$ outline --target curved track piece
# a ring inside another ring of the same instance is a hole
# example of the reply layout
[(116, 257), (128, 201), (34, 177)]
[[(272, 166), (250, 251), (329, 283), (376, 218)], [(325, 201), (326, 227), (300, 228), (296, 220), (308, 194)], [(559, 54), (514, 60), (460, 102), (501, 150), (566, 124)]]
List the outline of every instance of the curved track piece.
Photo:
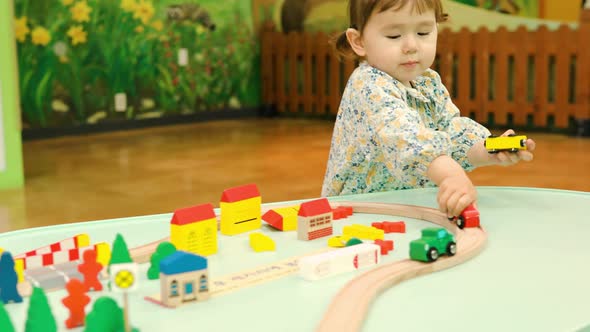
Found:
[(360, 330), (370, 305), (379, 293), (405, 280), (445, 269), (462, 263), (479, 254), (484, 247), (487, 237), (486, 233), (480, 228), (469, 228), (461, 231), (453, 224), (448, 221), (445, 215), (434, 209), (423, 207), (404, 205), (377, 203), (338, 202), (337, 205), (352, 206), (355, 212), (391, 215), (420, 219), (438, 224), (448, 229), (456, 235), (456, 239), (458, 251), (456, 255), (451, 257), (443, 256), (433, 263), (425, 263), (407, 259), (387, 264), (369, 271), (352, 280), (345, 286), (338, 293), (333, 299), (317, 329), (316, 332), (355, 332)]

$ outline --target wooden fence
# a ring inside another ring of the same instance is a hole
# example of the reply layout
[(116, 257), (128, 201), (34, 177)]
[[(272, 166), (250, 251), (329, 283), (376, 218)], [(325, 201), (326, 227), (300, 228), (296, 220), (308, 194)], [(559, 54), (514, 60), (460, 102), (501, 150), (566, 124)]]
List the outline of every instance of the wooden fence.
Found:
[[(551, 31), (544, 26), (533, 32), (521, 27), (515, 31), (507, 31), (504, 27), (492, 32), (484, 28), (474, 32), (464, 29), (458, 32), (447, 30), (440, 32), (436, 59), (433, 68), (439, 72), (443, 81), (463, 115), (472, 117), (480, 122), (501, 127), (510, 126), (517, 128), (566, 129), (576, 120), (590, 120), (590, 23), (582, 23), (576, 30), (564, 25), (557, 30)], [(352, 61), (340, 62), (328, 43), (328, 34), (293, 33), (285, 34), (275, 31), (270, 23), (263, 27), (261, 38), (262, 84), (263, 104), (268, 107), (276, 107), (279, 113), (302, 113), (324, 115), (336, 115), (341, 95), (348, 78), (357, 65)]]

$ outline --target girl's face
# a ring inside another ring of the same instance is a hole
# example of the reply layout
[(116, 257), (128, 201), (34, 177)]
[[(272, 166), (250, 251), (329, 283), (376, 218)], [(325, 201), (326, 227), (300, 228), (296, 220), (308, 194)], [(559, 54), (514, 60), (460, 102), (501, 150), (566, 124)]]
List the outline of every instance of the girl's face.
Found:
[(358, 55), (365, 58), (370, 65), (387, 73), (407, 86), (411, 86), (410, 82), (432, 65), (436, 54), (437, 32), (437, 25), (434, 11), (430, 10), (420, 14), (414, 11), (410, 1), (405, 7), (396, 10), (390, 9), (383, 12), (373, 14), (368, 21), (358, 41), (359, 47), (352, 47)]

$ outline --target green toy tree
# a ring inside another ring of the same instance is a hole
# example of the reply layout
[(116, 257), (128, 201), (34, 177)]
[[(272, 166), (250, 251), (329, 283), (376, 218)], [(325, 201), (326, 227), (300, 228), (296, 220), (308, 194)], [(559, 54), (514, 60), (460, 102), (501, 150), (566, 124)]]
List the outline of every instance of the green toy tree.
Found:
[(15, 332), (14, 326), (13, 325), (8, 314), (8, 313), (4, 307), (3, 303), (4, 302), (0, 301), (0, 331), (5, 332)]
[(124, 239), (121, 234), (117, 234), (112, 246), (112, 252), (110, 260), (108, 265), (123, 263), (129, 263), (133, 262), (131, 257), (126, 243)]
[(150, 260), (151, 264), (148, 270), (148, 279), (152, 280), (159, 279), (160, 269), (160, 261), (175, 252), (176, 252), (176, 247), (171, 243), (166, 241), (159, 244), (156, 250), (152, 255)]
[[(104, 296), (97, 299), (94, 303), (91, 311), (86, 318), (84, 332), (124, 332), (124, 327), (123, 312), (114, 299)], [(137, 332), (140, 330), (133, 328), (132, 331)]]
[(43, 289), (38, 287), (34, 287), (30, 300), (25, 328), (25, 332), (57, 332), (57, 326), (56, 321), (51, 311), (47, 298)]
[[(112, 264), (130, 263), (133, 262), (129, 252), (128, 247), (122, 235), (118, 233), (113, 243), (112, 248), (111, 256), (108, 267), (107, 266), (107, 271), (110, 276), (110, 268)], [(110, 279), (107, 285), (109, 289), (113, 289), (111, 287)]]

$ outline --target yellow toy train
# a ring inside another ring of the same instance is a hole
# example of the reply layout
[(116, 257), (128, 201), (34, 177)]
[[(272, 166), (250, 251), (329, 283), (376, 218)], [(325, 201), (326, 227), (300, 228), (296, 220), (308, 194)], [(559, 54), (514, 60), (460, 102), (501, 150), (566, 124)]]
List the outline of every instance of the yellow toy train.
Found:
[(484, 143), (485, 148), (487, 149), (488, 153), (497, 153), (503, 151), (517, 152), (520, 150), (526, 150), (526, 144), (527, 136), (523, 135), (493, 136), (487, 137)]

